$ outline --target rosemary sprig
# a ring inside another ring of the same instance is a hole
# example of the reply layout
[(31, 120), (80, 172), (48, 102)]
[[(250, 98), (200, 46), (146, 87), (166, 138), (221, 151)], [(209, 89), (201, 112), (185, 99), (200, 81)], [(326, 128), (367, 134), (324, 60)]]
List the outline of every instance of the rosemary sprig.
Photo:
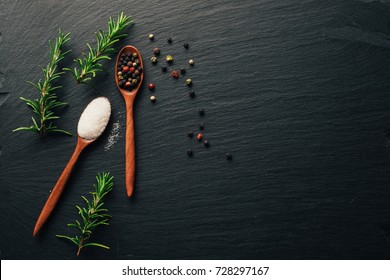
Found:
[(58, 128), (53, 122), (53, 120), (60, 118), (52, 111), (57, 107), (63, 106), (67, 104), (65, 103), (57, 101), (57, 97), (54, 92), (62, 86), (53, 86), (53, 82), (61, 76), (64, 72), (57, 72), (57, 66), (58, 64), (70, 50), (63, 52), (62, 48), (66, 42), (70, 41), (70, 33), (64, 34), (59, 30), (58, 36), (55, 40), (54, 45), (49, 40), (50, 52), (50, 61), (45, 67), (39, 66), (44, 76), (35, 84), (29, 81), (28, 82), (36, 88), (40, 93), (40, 98), (32, 100), (22, 97), (20, 97), (26, 104), (32, 108), (38, 120), (32, 117), (33, 124), (28, 127), (20, 127), (13, 130), (14, 132), (22, 130), (36, 132), (42, 137), (49, 132), (59, 132), (71, 135), (69, 132)]
[(99, 225), (109, 225), (108, 221), (111, 216), (107, 213), (109, 209), (103, 208), (104, 202), (103, 204), (102, 199), (112, 190), (113, 182), (113, 176), (110, 176), (110, 173), (103, 172), (101, 175), (100, 173), (96, 176), (97, 184), (98, 185), (94, 185), (95, 191), (90, 193), (92, 195), (92, 199), (90, 202), (85, 196), (81, 196), (85, 202), (87, 207), (81, 207), (77, 205), (78, 213), (81, 217), (81, 223), (77, 219), (75, 223), (68, 224), (68, 227), (74, 227), (79, 228), (80, 234), (73, 237), (64, 235), (56, 235), (57, 237), (67, 239), (74, 243), (78, 248), (77, 255), (79, 255), (82, 248), (89, 246), (95, 246), (107, 249), (110, 247), (99, 243), (86, 242), (90, 237), (94, 229)]
[(73, 75), (78, 83), (85, 83), (89, 81), (96, 76), (96, 73), (104, 70), (102, 64), (99, 62), (102, 60), (109, 60), (111, 59), (108, 55), (114, 52), (112, 45), (119, 41), (121, 39), (128, 35), (120, 32), (133, 22), (130, 16), (126, 16), (123, 12), (119, 14), (116, 23), (110, 16), (108, 24), (108, 33), (100, 29), (99, 32), (95, 33), (97, 41), (97, 45), (96, 48), (91, 47), (91, 45), (87, 44), (89, 50), (88, 54), (82, 53), (83, 57), (82, 59), (80, 58), (73, 60), (79, 65), (73, 69), (68, 68), (64, 68), (64, 70), (72, 72)]

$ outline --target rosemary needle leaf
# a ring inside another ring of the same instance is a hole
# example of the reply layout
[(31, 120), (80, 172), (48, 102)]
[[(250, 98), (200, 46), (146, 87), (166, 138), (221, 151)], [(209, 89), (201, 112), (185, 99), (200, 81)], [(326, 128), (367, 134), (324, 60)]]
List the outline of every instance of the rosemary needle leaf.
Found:
[(78, 243), (75, 238), (69, 237), (70, 236), (60, 235), (56, 235), (56, 237), (67, 239), (71, 241), (77, 245), (78, 245)]
[[(103, 208), (104, 203), (102, 201), (103, 197), (107, 195), (112, 190), (113, 184), (113, 177), (108, 173), (103, 172), (98, 174), (96, 178), (97, 183), (94, 187), (94, 191), (90, 193), (92, 197), (89, 201), (85, 196), (81, 196), (86, 205), (87, 206), (83, 207), (76, 205), (79, 214), (83, 222), (76, 221), (75, 223), (71, 223), (66, 226), (77, 228), (80, 233), (74, 237), (63, 235), (55, 235), (59, 238), (67, 239), (78, 246), (77, 255), (79, 255), (82, 248), (89, 246), (101, 247), (102, 248), (109, 249), (109, 247), (100, 243), (86, 242), (90, 237), (97, 226), (102, 225), (109, 225), (108, 221), (111, 216), (107, 213), (109, 209)], [(103, 214), (100, 212), (106, 212)]]
[(50, 40), (49, 42), (50, 52), (50, 62), (44, 67), (39, 65), (43, 75), (43, 78), (39, 79), (37, 83), (35, 83), (28, 81), (27, 82), (38, 90), (40, 94), (39, 99), (32, 100), (27, 98), (19, 97), (29, 106), (30, 106), (37, 117), (38, 121), (36, 121), (34, 117), (32, 119), (33, 125), (29, 127), (20, 127), (13, 130), (14, 131), (31, 131), (39, 133), (42, 138), (49, 132), (58, 132), (71, 135), (69, 132), (57, 128), (52, 121), (60, 118), (54, 114), (53, 109), (65, 105), (66, 103), (56, 101), (57, 97), (54, 92), (61, 87), (59, 86), (53, 86), (53, 82), (58, 79), (64, 72), (57, 71), (57, 65), (65, 56), (70, 50), (63, 52), (62, 49), (64, 45), (70, 40), (70, 33), (64, 34), (59, 30), (58, 35), (53, 44)]
[(83, 247), (90, 246), (95, 246), (107, 249), (111, 249), (107, 246), (99, 243), (87, 243), (83, 245)]
[(85, 83), (91, 80), (95, 77), (97, 72), (103, 71), (103, 67), (98, 61), (104, 60), (108, 60), (112, 59), (107, 55), (114, 52), (112, 45), (119, 41), (121, 39), (128, 35), (122, 33), (123, 30), (132, 23), (132, 19), (130, 16), (126, 16), (123, 12), (118, 15), (117, 21), (114, 21), (110, 16), (108, 24), (108, 32), (101, 30), (95, 33), (97, 44), (95, 48), (88, 44), (87, 45), (88, 49), (88, 53), (82, 53), (83, 58), (78, 58), (73, 61), (78, 65), (73, 70), (68, 68), (64, 68), (63, 70), (72, 72), (73, 75), (78, 83)]

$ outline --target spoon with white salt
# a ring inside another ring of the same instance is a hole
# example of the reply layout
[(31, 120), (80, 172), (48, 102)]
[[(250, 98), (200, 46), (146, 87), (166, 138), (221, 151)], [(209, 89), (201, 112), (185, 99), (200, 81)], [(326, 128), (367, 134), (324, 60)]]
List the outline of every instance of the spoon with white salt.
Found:
[(78, 125), (78, 138), (76, 147), (68, 163), (53, 189), (41, 212), (34, 229), (33, 236), (35, 236), (41, 228), (52, 212), (63, 191), (74, 166), (79, 156), (84, 149), (98, 138), (102, 134), (106, 127), (110, 118), (111, 112), (111, 106), (109, 100), (104, 97), (98, 97), (90, 102), (81, 115)]

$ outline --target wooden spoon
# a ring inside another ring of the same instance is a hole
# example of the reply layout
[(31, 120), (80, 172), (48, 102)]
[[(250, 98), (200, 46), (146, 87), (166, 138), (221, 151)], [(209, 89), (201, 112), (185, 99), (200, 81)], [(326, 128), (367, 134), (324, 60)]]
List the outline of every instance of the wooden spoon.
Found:
[(115, 78), (116, 84), (123, 97), (125, 101), (126, 107), (126, 171), (126, 175), (125, 179), (126, 185), (126, 189), (128, 197), (131, 197), (134, 188), (135, 168), (135, 152), (134, 131), (133, 110), (133, 106), (136, 95), (143, 81), (144, 71), (140, 74), (140, 80), (136, 88), (132, 89), (131, 91), (124, 89), (119, 86), (119, 82), (117, 73), (118, 66), (122, 53), (137, 53), (141, 68), (144, 69), (143, 65), (142, 58), (137, 48), (130, 46), (125, 46), (119, 53), (117, 58), (115, 70)]
[[(103, 111), (110, 112), (102, 117), (94, 119), (90, 118), (94, 116), (95, 107), (87, 106), (80, 118), (78, 129), (78, 138), (76, 147), (69, 161), (58, 180), (44, 206), (37, 221), (32, 235), (35, 236), (49, 217), (58, 201), (63, 191), (72, 171), (74, 166), (83, 150), (90, 144), (96, 140), (103, 132), (108, 123), (111, 111), (111, 107), (107, 98), (103, 97), (100, 97), (93, 100), (89, 105), (95, 102), (99, 99), (105, 99), (108, 104), (103, 104), (105, 107), (96, 108), (102, 110), (101, 114), (105, 114)], [(88, 129), (84, 129), (86, 125)]]
[(49, 217), (58, 201), (64, 189), (69, 177), (78, 158), (81, 153), (89, 144), (94, 141), (82, 139), (79, 135), (78, 137), (77, 145), (69, 161), (53, 189), (41, 212), (34, 229), (33, 236), (35, 236)]

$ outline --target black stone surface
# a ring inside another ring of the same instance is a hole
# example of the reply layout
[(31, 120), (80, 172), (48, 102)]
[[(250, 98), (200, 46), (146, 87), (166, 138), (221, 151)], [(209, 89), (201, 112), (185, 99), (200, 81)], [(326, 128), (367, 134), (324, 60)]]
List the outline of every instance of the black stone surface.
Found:
[[(38, 1), (2, 0), (0, 7), (0, 259), (75, 259), (76, 250), (70, 243), (57, 239), (54, 234), (71, 234), (66, 224), (78, 218), (75, 207), (90, 190), (97, 172), (110, 171), (115, 177), (114, 189), (106, 203), (112, 214), (111, 225), (96, 231), (92, 240), (109, 245), (112, 249), (86, 248), (80, 259), (390, 259), (390, 152), (389, 148), (390, 108), (390, 7), (387, 1), (270, 1), (260, 0), (226, 1), (218, 0), (170, 1)], [(145, 61), (145, 80), (134, 107), (137, 162), (135, 193), (131, 199), (126, 198), (124, 181), (125, 113), (123, 100), (114, 83), (114, 61), (104, 62), (107, 73), (100, 73), (92, 86), (76, 85), (70, 74), (63, 75), (58, 98), (69, 104), (56, 124), (76, 135), (77, 120), (85, 106), (96, 96), (107, 96), (112, 102), (112, 117), (106, 133), (81, 156), (57, 208), (37, 238), (32, 238), (34, 224), (51, 190), (67, 162), (76, 144), (76, 136), (49, 135), (42, 143), (36, 135), (26, 132), (12, 133), (13, 128), (29, 125), (32, 113), (18, 97), (36, 98), (37, 93), (25, 80), (37, 81), (41, 74), (37, 66), (48, 62), (48, 40), (54, 38), (58, 29), (72, 33), (72, 39), (67, 46), (72, 52), (61, 66), (74, 66), (72, 60), (86, 50), (86, 43), (94, 41), (94, 33), (99, 27), (105, 29), (109, 15), (115, 17), (120, 10), (132, 15), (135, 21), (126, 38), (116, 46), (116, 51), (128, 43), (138, 47)], [(190, 129), (197, 135), (199, 122), (205, 122), (204, 135), (213, 144), (208, 148), (186, 134)], [(175, 61), (166, 74), (161, 71), (166, 54), (173, 54)], [(159, 61), (155, 67), (149, 62), (155, 47), (162, 49)], [(189, 98), (185, 78), (192, 78), (196, 98)], [(148, 82), (156, 84), (154, 94), (158, 101), (153, 105), (149, 100)], [(186, 67), (187, 72), (177, 80), (170, 78), (170, 71)], [(187, 65), (189, 57), (195, 60), (194, 68)], [(202, 118), (198, 112), (203, 107), (207, 112)], [(225, 160), (228, 152), (232, 152), (233, 160)], [(155, 35), (154, 42), (148, 39), (149, 32)], [(193, 157), (186, 155), (189, 148), (193, 149)], [(182, 43), (189, 43), (190, 49), (184, 49)], [(109, 138), (115, 142), (109, 147)]]

